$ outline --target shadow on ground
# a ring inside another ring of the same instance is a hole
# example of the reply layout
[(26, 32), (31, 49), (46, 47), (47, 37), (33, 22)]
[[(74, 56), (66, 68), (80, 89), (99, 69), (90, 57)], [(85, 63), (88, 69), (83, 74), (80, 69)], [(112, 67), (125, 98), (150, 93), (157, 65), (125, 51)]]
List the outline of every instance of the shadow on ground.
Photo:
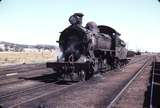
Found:
[[(152, 77), (153, 73), (152, 75), (153, 69), (153, 67), (152, 68), (150, 73), (149, 84), (146, 91), (144, 95), (145, 97), (143, 107), (146, 108), (150, 108), (150, 103), (152, 103), (152, 106), (154, 108), (160, 108), (160, 101), (159, 103), (160, 99), (160, 85), (158, 85), (154, 84), (153, 86), (152, 97), (151, 94), (151, 89)], [(160, 73), (160, 63), (156, 63), (159, 65), (155, 66), (155, 71), (154, 72), (158, 74)], [(159, 83), (160, 83), (160, 79), (158, 76), (158, 79), (155, 75), (154, 77), (154, 82)], [(152, 65), (153, 66), (153, 63)], [(152, 102), (151, 101), (152, 99)]]
[(58, 85), (69, 85), (73, 83), (76, 83), (78, 81), (65, 80), (59, 79), (57, 74), (55, 73), (51, 73), (53, 74), (43, 74), (42, 76), (30, 77), (32, 78), (19, 77), (19, 79), (32, 80), (46, 83), (54, 83)]

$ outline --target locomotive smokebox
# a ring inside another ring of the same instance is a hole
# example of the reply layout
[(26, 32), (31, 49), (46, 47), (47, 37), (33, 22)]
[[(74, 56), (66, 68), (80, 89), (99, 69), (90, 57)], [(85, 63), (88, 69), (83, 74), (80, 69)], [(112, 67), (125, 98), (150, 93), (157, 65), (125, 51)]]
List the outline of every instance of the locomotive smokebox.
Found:
[(77, 61), (84, 52), (87, 47), (87, 43), (88, 41), (86, 33), (86, 31), (82, 28), (78, 26), (73, 26), (73, 25), (69, 27), (62, 32), (59, 39), (59, 46), (63, 54), (63, 59), (64, 57), (65, 61)]

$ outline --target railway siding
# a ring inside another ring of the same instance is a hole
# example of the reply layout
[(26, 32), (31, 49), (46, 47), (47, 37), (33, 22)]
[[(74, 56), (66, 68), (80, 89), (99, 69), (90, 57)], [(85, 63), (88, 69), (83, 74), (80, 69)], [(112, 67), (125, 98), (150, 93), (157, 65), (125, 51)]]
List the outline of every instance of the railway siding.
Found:
[[(1, 75), (6, 72), (10, 74), (6, 79), (2, 77), (0, 80), (0, 95), (1, 93), (0, 100), (0, 105), (4, 108), (15, 108), (19, 107), (26, 108), (51, 108), (55, 107), (66, 108), (106, 108), (106, 107), (110, 102), (113, 98), (123, 87), (130, 79), (141, 67), (147, 60), (147, 56), (143, 56), (135, 59), (130, 62), (130, 63), (119, 70), (112, 70), (102, 74), (104, 75), (97, 75), (93, 77), (89, 80), (84, 82), (75, 83), (71, 82), (65, 83), (67, 82), (57, 82), (56, 78), (57, 78), (55, 73), (50, 69), (45, 67), (45, 66), (46, 65), (42, 64), (22, 65), (9, 67), (7, 68), (0, 68), (0, 69), (2, 73)], [(19, 71), (17, 75), (13, 75), (17, 70)]]
[(145, 60), (140, 62), (130, 65), (129, 65), (121, 70), (121, 71), (118, 70), (111, 73), (108, 73), (102, 77), (96, 77), (91, 79), (91, 80), (81, 83), (79, 83), (73, 86), (69, 87), (69, 89), (63, 90), (63, 92), (52, 93), (45, 95), (45, 96), (34, 99), (30, 99), (33, 101), (28, 101), (25, 103), (19, 105), (19, 107), (27, 108), (30, 107), (39, 107), (42, 101), (48, 108), (60, 107), (61, 108), (84, 108), (89, 107), (89, 108), (93, 107), (97, 108), (95, 107), (105, 108), (109, 103), (114, 96), (119, 92), (120, 88), (124, 88), (123, 87), (128, 80), (132, 77), (139, 68), (144, 64)]
[(160, 106), (160, 102), (159, 104), (160, 98), (160, 62), (155, 62), (155, 67), (152, 68), (154, 68), (152, 72), (152, 79), (151, 86), (152, 84), (151, 89), (151, 93), (150, 106), (159, 108)]
[(160, 58), (158, 55), (156, 59), (156, 56), (155, 59), (153, 63), (152, 64), (152, 69), (150, 79), (150, 86), (148, 88), (148, 94), (147, 96), (149, 97), (146, 97), (146, 101), (147, 100), (145, 105), (150, 108), (159, 108), (160, 106), (159, 99), (160, 101)]
[(143, 108), (145, 99), (146, 91), (147, 91), (147, 87), (149, 84), (149, 80), (151, 68), (152, 67), (148, 65), (143, 71), (144, 71), (144, 72), (140, 74), (140, 76), (135, 79), (135, 80), (125, 92), (119, 99), (111, 108), (130, 108), (128, 107), (137, 108)]

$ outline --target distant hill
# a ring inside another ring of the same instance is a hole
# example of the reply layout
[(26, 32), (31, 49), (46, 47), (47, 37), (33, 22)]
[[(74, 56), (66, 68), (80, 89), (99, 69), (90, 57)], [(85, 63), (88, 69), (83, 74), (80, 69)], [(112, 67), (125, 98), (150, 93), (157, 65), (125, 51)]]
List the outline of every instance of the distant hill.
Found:
[(7, 42), (3, 41), (0, 41), (0, 51), (14, 51), (19, 52), (20, 50), (20, 52), (25, 50), (23, 49), (30, 49), (45, 50), (53, 50), (57, 49), (57, 47), (53, 45), (45, 45), (41, 44), (33, 45), (20, 44)]

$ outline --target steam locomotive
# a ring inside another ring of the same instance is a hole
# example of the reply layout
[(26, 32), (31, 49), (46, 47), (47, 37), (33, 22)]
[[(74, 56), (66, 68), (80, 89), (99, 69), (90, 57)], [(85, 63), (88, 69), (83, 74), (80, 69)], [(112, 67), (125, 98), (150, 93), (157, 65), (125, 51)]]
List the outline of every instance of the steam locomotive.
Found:
[(110, 69), (119, 68), (123, 65), (127, 63), (127, 50), (125, 47), (126, 45), (124, 41), (120, 39), (120, 33), (119, 33), (111, 27), (103, 25), (98, 25), (97, 26), (95, 22), (91, 22), (87, 23), (86, 27), (84, 27), (80, 24), (72, 24), (61, 32), (58, 43), (59, 43), (59, 47), (62, 53), (61, 57), (56, 60), (58, 61), (54, 62), (49, 62), (47, 63), (47, 67), (53, 68), (56, 72), (58, 74), (59, 78), (63, 78), (68, 77), (72, 80), (75, 81), (73, 80), (83, 81), (89, 79), (92, 75), (100, 72), (104, 72), (106, 69)]

